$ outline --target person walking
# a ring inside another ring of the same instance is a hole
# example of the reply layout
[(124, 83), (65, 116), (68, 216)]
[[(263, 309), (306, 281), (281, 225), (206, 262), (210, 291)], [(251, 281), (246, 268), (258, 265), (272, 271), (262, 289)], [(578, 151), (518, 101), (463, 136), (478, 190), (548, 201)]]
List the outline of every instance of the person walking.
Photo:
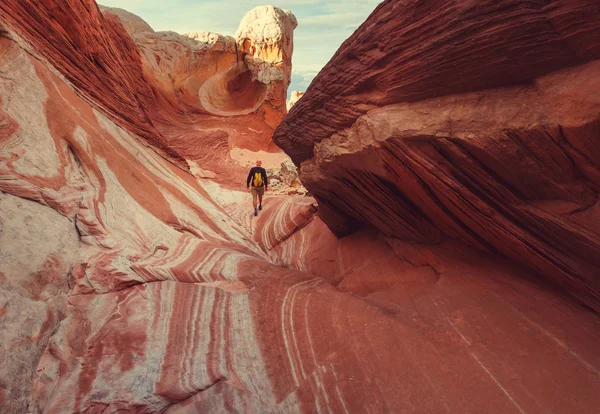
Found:
[[(265, 169), (261, 167), (263, 161), (257, 160), (256, 162), (256, 166), (251, 168), (247, 178), (247, 187), (250, 191), (252, 195), (253, 200), (254, 212), (254, 216), (257, 216), (259, 210), (262, 210), (262, 199), (264, 194), (268, 187), (268, 180), (267, 175)], [(257, 205), (257, 200), (258, 202), (258, 208)]]

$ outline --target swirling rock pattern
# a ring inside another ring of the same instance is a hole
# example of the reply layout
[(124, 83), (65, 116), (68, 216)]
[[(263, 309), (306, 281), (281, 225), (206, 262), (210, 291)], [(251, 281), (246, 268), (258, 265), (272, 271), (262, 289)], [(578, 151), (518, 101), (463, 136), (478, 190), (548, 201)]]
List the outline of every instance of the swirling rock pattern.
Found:
[(476, 1), (442, 2), (432, 1), (384, 1), (368, 19), (341, 47), (277, 130), (274, 139), (299, 166), (302, 182), (320, 203), (320, 216), (337, 235), (347, 234), (366, 225), (377, 228), (389, 237), (428, 244), (457, 239), (480, 250), (497, 253), (523, 263), (591, 308), (600, 311), (600, 232), (597, 196), (600, 186), (597, 139), (600, 123), (600, 77), (600, 7), (596, 1)]
[[(141, 130), (148, 126), (126, 112), (112, 113), (110, 90), (94, 98), (86, 88), (76, 83), (76, 67), (85, 68), (88, 62), (55, 57), (27, 31), (36, 27), (28, 17), (49, 11), (70, 31), (83, 23), (92, 29), (100, 17), (91, 3), (81, 1), (49, 2), (0, 2), (0, 20), (18, 31), (0, 25), (0, 332), (0, 411), (10, 413), (124, 412), (129, 413), (280, 412), (589, 412), (600, 404), (599, 318), (512, 262), (448, 240), (435, 244), (408, 242), (371, 229), (338, 239), (324, 222), (328, 210), (309, 197), (267, 197), (258, 219), (253, 219), (249, 194), (232, 190), (204, 172), (186, 172), (179, 161), (195, 165), (166, 137), (163, 150)], [(134, 38), (151, 32), (140, 20), (114, 10)], [(104, 21), (105, 41), (115, 28)], [(113, 95), (127, 100), (126, 87)], [(56, 52), (74, 53), (57, 43)]]
[[(61, 73), (95, 107), (99, 108), (118, 124), (139, 137), (176, 165), (187, 170), (189, 161), (202, 163), (204, 169), (217, 174), (218, 180), (231, 186), (240, 181), (234, 177), (242, 171), (227, 155), (231, 148), (243, 148), (255, 151), (281, 151), (272, 143), (271, 134), (287, 112), (285, 98), (291, 70), (291, 53), (293, 49), (293, 31), (296, 26), (294, 15), (277, 8), (257, 8), (244, 18), (239, 30), (241, 34), (239, 39), (212, 33), (184, 36), (171, 32), (156, 32), (140, 18), (123, 10), (111, 8), (99, 8), (93, 0), (66, 2), (53, 0), (25, 1), (9, 0), (0, 4), (0, 16), (6, 25), (26, 40), (41, 55), (49, 60)], [(238, 45), (249, 39), (272, 50), (271, 54), (255, 56)], [(276, 38), (254, 39), (248, 32), (248, 27), (267, 26)], [(260, 65), (249, 64), (249, 59), (260, 60)], [(262, 76), (268, 72), (274, 76)]]

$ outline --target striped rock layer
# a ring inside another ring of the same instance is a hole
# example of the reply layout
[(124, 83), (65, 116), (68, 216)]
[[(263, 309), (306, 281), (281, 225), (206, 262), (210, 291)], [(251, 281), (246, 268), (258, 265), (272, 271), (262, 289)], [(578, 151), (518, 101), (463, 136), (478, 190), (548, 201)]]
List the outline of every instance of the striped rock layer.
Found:
[(286, 114), (286, 93), (290, 80), (293, 45), (293, 31), (297, 24), (295, 17), (289, 12), (270, 6), (259, 7), (251, 11), (241, 24), (236, 38), (205, 32), (183, 36), (173, 32), (156, 32), (139, 17), (120, 9), (98, 7), (93, 0), (64, 1), (60, 0), (7, 0), (0, 3), (0, 17), (6, 26), (17, 33), (41, 56), (48, 60), (78, 91), (86, 100), (128, 131), (140, 138), (172, 162), (187, 170), (194, 163), (201, 163), (203, 169), (216, 173), (220, 181), (232, 184), (238, 171), (228, 155), (232, 148), (242, 148), (254, 151), (280, 151), (270, 140), (274, 129)]
[[(103, 18), (89, 2), (0, 2), (0, 362), (0, 412), (28, 413), (385, 412), (589, 412), (600, 404), (599, 318), (515, 263), (449, 239), (437, 244), (414, 244), (370, 229), (338, 239), (324, 222), (323, 207), (308, 197), (268, 197), (258, 218), (249, 214), (249, 195), (212, 180), (199, 180), (180, 167), (180, 160), (189, 161), (172, 142), (144, 130), (143, 116), (154, 122), (153, 114), (126, 106), (128, 94), (143, 103), (139, 90), (120, 89), (113, 81), (129, 79), (135, 72), (119, 70), (97, 97), (77, 81), (77, 70), (91, 63), (77, 54), (86, 48), (61, 45), (75, 29), (108, 41), (120, 26), (111, 18), (102, 21), (102, 32), (92, 30)], [(147, 26), (126, 13), (116, 11), (131, 35), (122, 42), (104, 44), (111, 53), (98, 53), (95, 59), (112, 58)], [(50, 45), (43, 44), (44, 12), (62, 27)], [(207, 138), (203, 151), (217, 163), (223, 163)], [(123, 104), (122, 111), (111, 111), (110, 104)]]
[(342, 236), (363, 227), (375, 227), (387, 236), (418, 243), (441, 243), (452, 240), (518, 261), (595, 311), (600, 311), (600, 145), (600, 4), (594, 0), (566, 1), (506, 0), (482, 1), (383, 1), (361, 27), (344, 43), (276, 131), (274, 139), (299, 166), (302, 182), (319, 201), (321, 217), (335, 233)]

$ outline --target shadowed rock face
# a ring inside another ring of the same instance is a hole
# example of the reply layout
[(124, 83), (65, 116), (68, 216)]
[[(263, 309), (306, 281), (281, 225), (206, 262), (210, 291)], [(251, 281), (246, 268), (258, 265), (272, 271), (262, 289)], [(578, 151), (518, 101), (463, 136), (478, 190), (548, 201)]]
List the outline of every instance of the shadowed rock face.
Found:
[(600, 60), (600, 5), (593, 1), (509, 1), (445, 2), (428, 1), (384, 2), (342, 46), (277, 130), (274, 139), (300, 167), (302, 181), (320, 203), (321, 216), (333, 231), (341, 236), (365, 225), (374, 226), (390, 237), (421, 243), (437, 243), (455, 239), (485, 251), (498, 253), (527, 265), (595, 310), (600, 310), (600, 212), (597, 197), (600, 186), (598, 135), (600, 131)]
[[(284, 68), (289, 44), (279, 53), (254, 31), (240, 38), (253, 50), (248, 63), (215, 72), (214, 58), (227, 63), (238, 40), (208, 33), (189, 35), (197, 40), (153, 32), (140, 18), (114, 8), (99, 15), (94, 4), (84, 1), (59, 2), (0, 2), (0, 355), (0, 413), (120, 412), (124, 413), (289, 412), (500, 412), (505, 413), (590, 412), (600, 405), (600, 319), (527, 270), (489, 251), (490, 238), (461, 236), (475, 233), (480, 216), (461, 227), (439, 214), (445, 226), (417, 215), (431, 207), (446, 213), (448, 200), (492, 200), (493, 190), (506, 197), (495, 180), (468, 181), (460, 177), (500, 171), (513, 189), (541, 182), (530, 195), (570, 193), (568, 201), (522, 203), (523, 194), (497, 199), (497, 209), (481, 209), (507, 227), (499, 207), (513, 204), (533, 217), (545, 208), (550, 218), (568, 211), (578, 238), (579, 256), (563, 256), (575, 263), (588, 250), (594, 209), (571, 211), (588, 197), (591, 179), (581, 180), (556, 147), (521, 143), (519, 148), (541, 163), (503, 171), (517, 137), (501, 138), (500, 125), (530, 125), (526, 132), (539, 127), (534, 120), (578, 106), (580, 119), (568, 111), (560, 133), (566, 136), (593, 108), (587, 65), (538, 80), (537, 89), (497, 89), (488, 99), (476, 95), (442, 97), (436, 108), (445, 108), (452, 99), (456, 135), (478, 128), (489, 133), (470, 137), (468, 149), (482, 159), (464, 156), (431, 165), (441, 151), (429, 132), (407, 141), (404, 130), (444, 130), (448, 111), (432, 110), (430, 102), (388, 106), (370, 112), (343, 135), (323, 139), (314, 153), (323, 161), (303, 163), (303, 170), (322, 202), (309, 197), (277, 197), (268, 192), (260, 215), (253, 217), (247, 192), (231, 190), (227, 176), (239, 173), (223, 160), (232, 139), (262, 126), (262, 103), (255, 112), (230, 118), (229, 114), (257, 104), (265, 87), (268, 101), (276, 91), (257, 73), (267, 68), (255, 59), (275, 56)], [(366, 229), (340, 239), (326, 226), (335, 219), (327, 197), (345, 196), (349, 185), (361, 188), (365, 169), (371, 180), (369, 202), (353, 193), (340, 201), (375, 216), (373, 206), (388, 224), (384, 231)], [(385, 173), (403, 172), (404, 187), (419, 192), (425, 182), (434, 183), (427, 195), (449, 186), (457, 193), (416, 203), (399, 195), (398, 187)], [(117, 72), (134, 61), (119, 54), (127, 44), (138, 50), (141, 72)], [(117, 66), (103, 66), (107, 83), (100, 89), (101, 75), (89, 73), (91, 55)], [(392, 212), (406, 213), (408, 242), (397, 237), (400, 227)], [(461, 182), (472, 191), (487, 182), (489, 197), (466, 197)], [(283, 27), (296, 25), (289, 13), (268, 7)], [(513, 93), (534, 109), (515, 111)], [(553, 162), (564, 167), (562, 174), (538, 169)], [(325, 195), (312, 177), (335, 187)], [(287, 78), (276, 62), (268, 76)], [(213, 105), (194, 116), (203, 97)], [(203, 145), (184, 145), (178, 138), (199, 139)], [(285, 34), (264, 21), (264, 33)], [(454, 131), (439, 143), (456, 144)], [(498, 107), (497, 120), (489, 117), (490, 106)], [(127, 43), (113, 42), (117, 30)], [(143, 94), (142, 85), (152, 91), (152, 100)], [(538, 96), (553, 97), (535, 106)], [(498, 157), (485, 158), (490, 146)], [(76, 40), (84, 46), (76, 50), (69, 46)], [(234, 95), (246, 104), (227, 102)], [(155, 112), (149, 102), (163, 102)], [(184, 117), (176, 111), (194, 107)], [(457, 228), (453, 241), (448, 229)]]

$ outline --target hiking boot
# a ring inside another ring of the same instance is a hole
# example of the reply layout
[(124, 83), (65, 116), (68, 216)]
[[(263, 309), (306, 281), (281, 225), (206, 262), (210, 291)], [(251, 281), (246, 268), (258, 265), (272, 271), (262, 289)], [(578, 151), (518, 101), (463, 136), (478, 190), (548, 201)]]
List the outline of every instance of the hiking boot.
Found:
[(258, 212), (255, 208), (254, 215), (255, 216), (259, 215), (258, 214)]
[(258, 209), (261, 210), (262, 210), (262, 205), (259, 205)]

